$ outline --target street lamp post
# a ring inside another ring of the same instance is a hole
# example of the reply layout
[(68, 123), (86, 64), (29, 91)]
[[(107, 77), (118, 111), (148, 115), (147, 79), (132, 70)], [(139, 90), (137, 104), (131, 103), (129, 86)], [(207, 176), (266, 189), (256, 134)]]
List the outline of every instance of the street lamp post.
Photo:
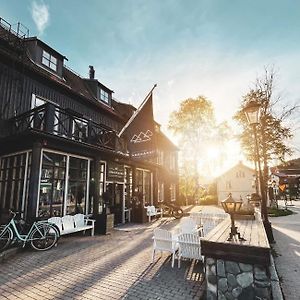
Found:
[(261, 108), (260, 104), (255, 101), (250, 101), (244, 108), (244, 112), (246, 116), (249, 126), (250, 124), (253, 128), (255, 144), (255, 155), (256, 157), (255, 161), (257, 164), (258, 169), (259, 181), (261, 197), (261, 213), (263, 222), (267, 235), (269, 242), (274, 242), (274, 238), (273, 236), (271, 224), (268, 219), (267, 204), (267, 199), (266, 190), (264, 182), (262, 173), (260, 156), (259, 151), (257, 135), (257, 126), (260, 122), (260, 108)]
[(244, 241), (246, 240), (242, 237), (241, 236), (237, 229), (237, 228), (235, 225), (235, 215), (240, 209), (242, 205), (242, 201), (238, 201), (233, 199), (231, 193), (230, 193), (228, 197), (225, 200), (221, 201), (222, 206), (225, 212), (229, 214), (231, 218), (231, 230), (229, 236), (228, 241), (232, 241), (235, 236), (237, 236), (240, 241)]

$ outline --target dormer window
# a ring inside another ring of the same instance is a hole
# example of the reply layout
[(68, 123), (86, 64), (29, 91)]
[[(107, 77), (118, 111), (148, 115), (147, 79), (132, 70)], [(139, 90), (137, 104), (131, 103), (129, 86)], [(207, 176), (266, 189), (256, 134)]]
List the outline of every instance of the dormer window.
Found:
[(49, 53), (44, 50), (43, 49), (42, 59), (42, 63), (49, 68), (54, 71), (57, 72), (57, 58), (56, 58)]
[(101, 100), (106, 103), (109, 103), (109, 94), (105, 91), (103, 89), (99, 88), (99, 94), (98, 98)]

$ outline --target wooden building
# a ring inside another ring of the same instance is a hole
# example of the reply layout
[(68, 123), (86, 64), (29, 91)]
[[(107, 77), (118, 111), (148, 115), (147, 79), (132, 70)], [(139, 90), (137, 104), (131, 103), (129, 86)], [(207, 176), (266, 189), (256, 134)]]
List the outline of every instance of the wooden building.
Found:
[(218, 177), (216, 179), (218, 202), (220, 205), (220, 202), (228, 197), (229, 193), (231, 193), (234, 199), (242, 199), (245, 206), (248, 204), (247, 199), (247, 195), (251, 195), (251, 194), (256, 192), (255, 185), (255, 170), (252, 169), (246, 166), (241, 162), (240, 162), (234, 166)]
[[(21, 211), (24, 218), (31, 220), (38, 218), (46, 219), (52, 216), (61, 216), (80, 212), (97, 216), (113, 212), (115, 224), (124, 223), (128, 209), (132, 207), (132, 220), (141, 222), (145, 220), (145, 204), (155, 204), (159, 201), (175, 201), (178, 193), (177, 147), (161, 132), (159, 124), (155, 123), (155, 132), (156, 142), (155, 155), (142, 159), (134, 159), (128, 149), (127, 137), (118, 134), (136, 110), (133, 106), (117, 101), (113, 98), (113, 91), (95, 78), (95, 69), (89, 66), (89, 78), (83, 78), (65, 66), (66, 57), (36, 37), (30, 37), (19, 30), (14, 31), (10, 24), (0, 18), (0, 218), (4, 221), (4, 216), (10, 208)], [(134, 193), (140, 197), (138, 203), (132, 203)]]

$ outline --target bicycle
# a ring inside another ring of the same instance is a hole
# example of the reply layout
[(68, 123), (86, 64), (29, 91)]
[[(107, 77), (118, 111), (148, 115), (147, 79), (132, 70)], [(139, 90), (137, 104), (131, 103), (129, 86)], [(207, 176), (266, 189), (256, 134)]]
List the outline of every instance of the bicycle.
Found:
[(48, 250), (55, 246), (60, 236), (59, 229), (53, 224), (47, 223), (47, 221), (38, 221), (33, 223), (30, 228), (27, 234), (21, 234), (17, 226), (16, 218), (17, 212), (10, 211), (12, 217), (8, 224), (0, 226), (0, 252), (5, 249), (13, 242), (19, 242), (23, 243), (23, 249), (29, 241), (32, 248), (38, 251), (43, 251)]
[(163, 214), (163, 215), (172, 216), (176, 219), (181, 219), (179, 218), (183, 217), (183, 211), (180, 206), (177, 206), (173, 204), (167, 203), (169, 204), (160, 204), (160, 209), (162, 210)]

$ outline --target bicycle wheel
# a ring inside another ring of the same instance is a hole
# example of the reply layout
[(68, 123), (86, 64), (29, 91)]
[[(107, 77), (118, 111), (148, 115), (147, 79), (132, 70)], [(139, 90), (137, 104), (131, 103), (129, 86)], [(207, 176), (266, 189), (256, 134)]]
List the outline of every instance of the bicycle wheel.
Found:
[(7, 248), (11, 242), (13, 237), (13, 233), (11, 229), (12, 228), (7, 227), (6, 229), (4, 225), (3, 225), (1, 226), (0, 227), (0, 252)]
[(183, 215), (183, 210), (180, 208), (174, 208), (172, 212), (173, 217), (177, 218), (175, 219), (180, 219)]
[(58, 235), (56, 230), (50, 225), (46, 223), (42, 223), (44, 224), (38, 224), (37, 226), (32, 232), (29, 238), (30, 242), (32, 248), (38, 251), (43, 251), (51, 249), (57, 242), (58, 238)]

